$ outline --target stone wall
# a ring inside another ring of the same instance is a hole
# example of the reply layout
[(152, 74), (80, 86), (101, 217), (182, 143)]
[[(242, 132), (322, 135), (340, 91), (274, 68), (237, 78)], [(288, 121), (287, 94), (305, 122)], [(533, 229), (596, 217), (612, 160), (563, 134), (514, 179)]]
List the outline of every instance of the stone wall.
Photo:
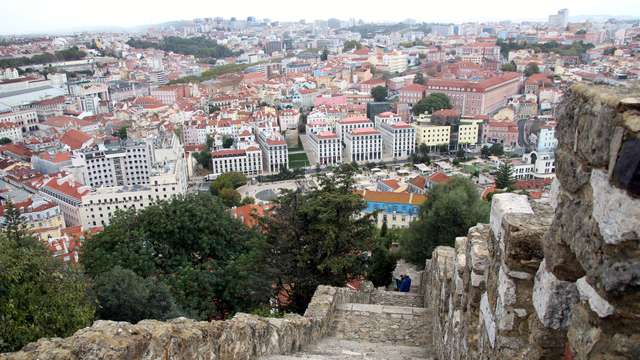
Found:
[(142, 321), (134, 325), (126, 322), (96, 321), (91, 327), (79, 330), (72, 336), (68, 338), (41, 339), (37, 342), (29, 344), (19, 352), (0, 355), (1, 360), (39, 360), (158, 359), (166, 359), (179, 360), (183, 359), (248, 360), (271, 354), (283, 354), (297, 351), (327, 335), (337, 306), (346, 303), (369, 303), (371, 295), (369, 291), (358, 292), (349, 289), (319, 286), (304, 316), (290, 314), (282, 318), (266, 318), (240, 313), (230, 320), (206, 322), (181, 318), (166, 322), (150, 320)]
[(407, 307), (422, 307), (424, 303), (424, 300), (422, 295), (418, 293), (408, 293), (393, 291), (375, 290), (371, 292), (369, 301), (365, 302), (360, 302), (363, 303), (385, 305), (389, 305)]
[(389, 343), (397, 345), (416, 346), (425, 346), (429, 340), (425, 335), (425, 331), (428, 327), (426, 309), (421, 307), (408, 307), (368, 304), (343, 304), (338, 306), (335, 315), (332, 335), (342, 339), (362, 341), (376, 343)]
[(456, 238), (455, 247), (437, 247), (428, 263), (421, 283), (426, 306), (432, 310), (434, 352), (442, 359), (636, 359), (640, 356), (640, 107), (639, 91), (633, 89), (589, 87), (576, 85), (568, 92), (559, 113), (557, 133), (560, 143), (556, 153), (557, 179), (551, 201), (529, 202), (525, 196), (513, 194), (494, 195), (489, 224), (472, 227), (466, 237)]

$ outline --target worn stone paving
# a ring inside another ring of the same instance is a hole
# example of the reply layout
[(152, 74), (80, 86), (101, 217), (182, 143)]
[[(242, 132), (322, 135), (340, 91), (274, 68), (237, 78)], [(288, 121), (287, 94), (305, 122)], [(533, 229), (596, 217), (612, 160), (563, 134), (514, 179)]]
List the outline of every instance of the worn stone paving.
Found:
[(263, 360), (292, 360), (297, 359), (320, 360), (353, 360), (357, 359), (368, 360), (433, 360), (434, 358), (429, 354), (427, 349), (423, 347), (403, 346), (388, 344), (375, 343), (352, 341), (330, 337), (322, 340), (312, 347), (303, 352), (287, 355), (275, 355), (263, 358)]

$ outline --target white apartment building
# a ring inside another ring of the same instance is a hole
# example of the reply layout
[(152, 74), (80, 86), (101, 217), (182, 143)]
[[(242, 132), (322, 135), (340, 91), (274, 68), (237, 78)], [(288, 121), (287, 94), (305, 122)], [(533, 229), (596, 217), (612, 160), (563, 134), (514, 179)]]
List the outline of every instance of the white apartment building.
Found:
[(72, 159), (72, 167), (77, 169), (73, 172), (79, 175), (79, 180), (92, 188), (118, 186), (128, 186), (148, 184), (151, 168), (154, 161), (154, 150), (151, 141), (139, 142), (129, 140), (111, 145), (99, 145), (87, 150), (75, 152)]
[(34, 131), (38, 129), (38, 116), (36, 110), (20, 110), (16, 111), (0, 113), (0, 123), (10, 123), (15, 124), (20, 127), (22, 132), (30, 131)]
[(318, 165), (336, 165), (342, 163), (342, 145), (334, 132), (328, 131), (321, 131), (316, 133), (312, 132), (308, 134), (311, 141), (312, 148), (311, 150), (313, 154), (312, 158), (316, 159)]
[(377, 127), (382, 136), (384, 154), (391, 157), (394, 159), (405, 159), (415, 152), (416, 134), (416, 129), (406, 123), (400, 121), (391, 123), (382, 122)]
[(181, 145), (177, 141), (168, 148), (156, 149), (156, 161), (151, 169), (148, 184), (140, 185), (105, 187), (95, 189), (82, 197), (82, 204), (80, 208), (80, 216), (83, 227), (88, 228), (96, 226), (107, 226), (117, 210), (135, 209), (140, 210), (158, 201), (164, 201), (186, 193), (188, 183), (185, 158)]
[(263, 174), (262, 152), (256, 145), (241, 149), (225, 149), (212, 152), (212, 164), (213, 174), (218, 175), (228, 172), (239, 172), (249, 176), (257, 176)]
[(75, 84), (69, 87), (71, 95), (77, 98), (82, 110), (83, 111), (98, 114), (99, 112), (98, 105), (101, 100), (108, 101), (109, 97), (108, 85), (107, 84), (91, 82), (87, 82), (83, 83)]
[(0, 123), (0, 139), (5, 138), (11, 139), (12, 142), (21, 142), (23, 139), (22, 129), (19, 125), (12, 123)]
[(382, 160), (382, 137), (380, 132), (374, 128), (369, 127), (367, 128), (362, 128), (354, 129), (347, 133), (346, 132), (345, 139), (346, 146), (345, 153), (345, 160), (349, 162), (363, 163), (370, 162), (377, 162)]
[(366, 116), (354, 116), (352, 117), (348, 117), (339, 121), (338, 122), (336, 128), (336, 134), (340, 142), (344, 143), (346, 134), (350, 132), (355, 129), (368, 128), (373, 126), (373, 125)]
[(258, 138), (258, 142), (263, 154), (263, 161), (264, 171), (267, 173), (278, 173), (283, 168), (288, 169), (288, 149), (285, 139), (279, 134), (274, 132), (264, 131), (259, 131)]
[(402, 120), (400, 116), (391, 112), (384, 112), (377, 115), (375, 115), (374, 120), (375, 127), (378, 128), (382, 124), (391, 124), (399, 122), (403, 121)]
[(558, 142), (555, 136), (555, 124), (546, 124), (540, 128), (540, 131), (538, 135), (537, 144), (537, 152), (553, 152), (557, 146)]
[(394, 51), (390, 53), (384, 54), (382, 59), (382, 63), (388, 72), (393, 73), (402, 73), (406, 71), (408, 66), (408, 58), (406, 54), (401, 53), (397, 51)]
[[(547, 178), (555, 176), (555, 161), (553, 153), (539, 153), (533, 152), (524, 154), (521, 160), (512, 161), (513, 173), (514, 180), (525, 180), (537, 178)], [(499, 166), (499, 162), (495, 165)]]
[(297, 109), (285, 109), (280, 111), (278, 115), (280, 128), (281, 131), (297, 129), (299, 122), (300, 114)]

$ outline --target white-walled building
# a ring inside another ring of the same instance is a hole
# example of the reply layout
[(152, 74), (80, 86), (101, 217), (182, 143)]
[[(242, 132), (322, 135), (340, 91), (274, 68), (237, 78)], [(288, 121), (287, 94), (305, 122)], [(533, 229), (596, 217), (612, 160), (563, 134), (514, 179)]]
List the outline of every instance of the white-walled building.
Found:
[(36, 110), (20, 110), (16, 111), (0, 113), (0, 123), (9, 123), (14, 124), (20, 127), (22, 132), (30, 131), (34, 131), (38, 129), (38, 116)]
[(348, 117), (337, 122), (336, 130), (336, 134), (341, 142), (345, 142), (345, 135), (355, 129), (366, 128), (372, 127), (373, 125), (366, 116), (354, 116), (352, 117)]
[(537, 144), (537, 152), (553, 152), (557, 146), (558, 142), (555, 136), (555, 123), (549, 123), (541, 127), (538, 135)]
[(342, 145), (334, 132), (328, 131), (321, 131), (316, 133), (312, 132), (308, 134), (311, 141), (313, 156), (316, 160), (318, 165), (336, 165), (342, 163)]
[(280, 172), (282, 168), (288, 169), (288, 148), (285, 139), (278, 133), (266, 131), (259, 131), (257, 139), (263, 154), (263, 165), (266, 173), (276, 173)]
[(12, 123), (0, 123), (0, 139), (5, 138), (9, 139), (13, 142), (21, 142), (23, 139), (22, 129), (19, 125)]
[(394, 159), (405, 159), (415, 152), (416, 136), (416, 130), (410, 124), (399, 121), (391, 123), (381, 122), (379, 126), (377, 127), (382, 136), (384, 154), (391, 157)]
[(72, 167), (79, 169), (77, 174), (81, 175), (80, 181), (94, 188), (105, 186), (109, 187), (114, 186), (131, 186), (135, 185), (148, 184), (151, 167), (154, 160), (154, 152), (153, 145), (149, 142), (137, 142), (129, 141), (106, 146), (100, 145), (88, 150), (75, 152), (72, 161)]
[(372, 127), (362, 128), (354, 129), (347, 133), (346, 132), (345, 139), (346, 146), (345, 153), (345, 161), (350, 162), (362, 163), (371, 162), (379, 162), (382, 158), (382, 137), (379, 131)]
[(297, 129), (299, 122), (300, 114), (297, 109), (285, 109), (280, 111), (278, 115), (280, 128), (281, 131)]
[(382, 112), (381, 114), (375, 115), (374, 120), (375, 127), (378, 128), (382, 124), (391, 124), (396, 123), (402, 121), (401, 117), (398, 115), (392, 112)]
[(257, 176), (263, 174), (262, 151), (256, 146), (250, 146), (243, 149), (225, 149), (212, 152), (212, 164), (213, 174), (218, 175), (228, 172), (239, 172), (249, 176)]

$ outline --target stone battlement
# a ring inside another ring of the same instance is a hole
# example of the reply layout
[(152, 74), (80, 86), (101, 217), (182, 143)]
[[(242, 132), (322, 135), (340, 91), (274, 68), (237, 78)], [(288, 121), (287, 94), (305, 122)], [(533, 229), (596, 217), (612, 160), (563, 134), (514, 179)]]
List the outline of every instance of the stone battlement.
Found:
[(455, 247), (438, 247), (428, 261), (422, 281), (425, 300), (433, 315), (433, 351), (442, 359), (626, 359), (640, 358), (640, 99), (627, 97), (630, 90), (577, 85), (569, 91), (560, 110), (557, 132), (559, 147), (556, 152), (557, 180), (554, 184), (554, 195), (550, 203), (529, 202), (525, 196), (513, 194), (494, 195), (489, 225), (480, 224), (470, 229), (467, 236), (456, 238)]

